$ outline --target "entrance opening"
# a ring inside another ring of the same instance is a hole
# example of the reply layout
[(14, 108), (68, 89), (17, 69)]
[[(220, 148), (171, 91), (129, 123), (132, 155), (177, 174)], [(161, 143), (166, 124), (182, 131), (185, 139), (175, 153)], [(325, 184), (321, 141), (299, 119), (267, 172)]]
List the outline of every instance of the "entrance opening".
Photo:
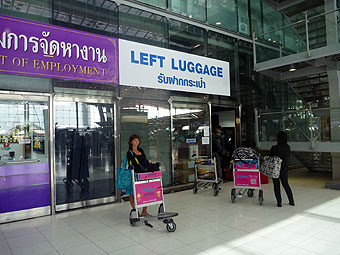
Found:
[(79, 207), (87, 205), (83, 204), (69, 206), (66, 204), (114, 196), (114, 182), (113, 178), (114, 161), (113, 110), (113, 104), (109, 103), (104, 103), (73, 101), (62, 101), (56, 100), (55, 105), (55, 143), (56, 185), (56, 211)]
[(213, 136), (212, 143), (212, 151), (214, 156), (220, 158), (216, 161), (219, 162), (217, 168), (221, 167), (222, 169), (223, 179), (228, 179), (233, 178), (230, 175), (231, 171), (230, 164), (232, 152), (235, 150), (236, 144), (236, 130), (235, 113), (235, 109), (231, 108), (216, 106), (212, 106), (212, 111), (211, 115), (212, 123), (212, 132)]

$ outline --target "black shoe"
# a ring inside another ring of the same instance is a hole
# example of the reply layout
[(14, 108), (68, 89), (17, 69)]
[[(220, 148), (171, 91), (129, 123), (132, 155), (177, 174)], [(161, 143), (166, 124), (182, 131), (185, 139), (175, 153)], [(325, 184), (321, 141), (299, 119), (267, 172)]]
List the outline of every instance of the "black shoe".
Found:
[(277, 204), (277, 207), (282, 207), (282, 204)]
[(294, 206), (295, 206), (295, 203), (293, 202), (289, 202), (289, 205)]

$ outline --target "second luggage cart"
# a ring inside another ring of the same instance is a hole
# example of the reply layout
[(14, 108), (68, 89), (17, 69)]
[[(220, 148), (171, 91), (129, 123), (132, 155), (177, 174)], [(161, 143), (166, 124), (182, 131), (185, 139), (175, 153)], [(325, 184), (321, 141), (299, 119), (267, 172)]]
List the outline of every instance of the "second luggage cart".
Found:
[(231, 192), (231, 202), (234, 203), (238, 197), (242, 197), (247, 191), (247, 197), (253, 197), (255, 189), (259, 190), (259, 194), (258, 198), (259, 200), (259, 204), (262, 205), (263, 203), (263, 191), (261, 188), (261, 183), (259, 167), (259, 159), (234, 159), (233, 162), (233, 170), (234, 186)]
[(193, 193), (196, 194), (199, 189), (204, 189), (210, 186), (211, 185), (214, 191), (214, 196), (218, 195), (220, 189), (220, 185), (223, 181), (217, 177), (216, 160), (216, 158), (208, 159), (210, 158), (204, 157), (198, 157), (196, 158), (195, 159), (195, 166), (194, 164), (195, 172), (195, 180), (193, 189)]

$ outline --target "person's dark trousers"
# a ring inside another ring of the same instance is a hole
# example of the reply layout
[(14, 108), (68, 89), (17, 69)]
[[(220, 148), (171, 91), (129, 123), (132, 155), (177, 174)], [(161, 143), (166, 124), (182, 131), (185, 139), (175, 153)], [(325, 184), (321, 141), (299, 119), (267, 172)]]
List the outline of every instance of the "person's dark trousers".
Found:
[(278, 178), (273, 178), (274, 190), (275, 195), (277, 202), (277, 204), (281, 205), (282, 203), (281, 193), (280, 188), (280, 180), (287, 195), (289, 202), (293, 204), (294, 202), (293, 194), (291, 189), (288, 183), (288, 177), (289, 176), (280, 174), (280, 177)]

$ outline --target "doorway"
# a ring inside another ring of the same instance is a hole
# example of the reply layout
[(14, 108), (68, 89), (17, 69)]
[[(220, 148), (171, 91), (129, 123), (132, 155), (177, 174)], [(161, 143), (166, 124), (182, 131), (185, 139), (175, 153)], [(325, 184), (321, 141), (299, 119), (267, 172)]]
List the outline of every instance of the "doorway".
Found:
[(114, 152), (114, 130), (113, 126), (114, 112), (114, 104), (112, 99), (103, 99), (74, 97), (56, 96), (55, 101), (55, 170), (56, 211), (59, 211), (92, 205), (115, 201), (114, 170), (115, 161)]
[(1, 142), (0, 157), (0, 223), (46, 215), (51, 214), (50, 183), (49, 137), (49, 96), (37, 96), (29, 94), (0, 94), (0, 138)]
[[(224, 142), (222, 144), (225, 149), (222, 153), (221, 157), (221, 165), (224, 177), (225, 179), (226, 174), (229, 170), (232, 153), (236, 147), (236, 112), (235, 108), (231, 108), (219, 106), (212, 106), (211, 121), (212, 119), (212, 129), (213, 137), (216, 133), (218, 126), (220, 129), (223, 139), (219, 139)], [(212, 143), (212, 148), (213, 154), (217, 153), (217, 150), (214, 139), (213, 139)]]
[(195, 181), (195, 171), (194, 169), (195, 157), (200, 156), (204, 156), (211, 157), (210, 122), (210, 106), (206, 103), (172, 102), (171, 109), (171, 130), (172, 148), (173, 182), (175, 187), (181, 186), (191, 184)]

